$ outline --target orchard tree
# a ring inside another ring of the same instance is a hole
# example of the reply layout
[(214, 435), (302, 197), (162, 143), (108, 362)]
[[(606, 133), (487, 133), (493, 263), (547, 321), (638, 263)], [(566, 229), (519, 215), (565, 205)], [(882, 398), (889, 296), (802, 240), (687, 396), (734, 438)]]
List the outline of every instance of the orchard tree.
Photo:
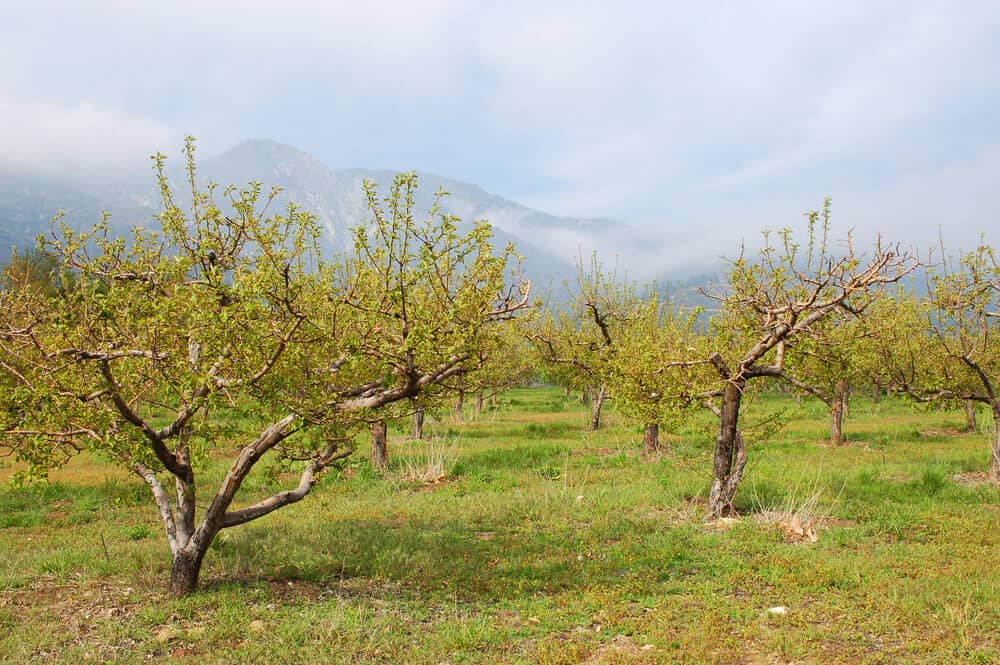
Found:
[(706, 354), (707, 338), (699, 328), (700, 310), (687, 311), (673, 306), (651, 286), (645, 288), (645, 294), (638, 297), (635, 285), (615, 285), (613, 275), (606, 274), (588, 282), (584, 292), (593, 323), (600, 331), (606, 342), (601, 370), (601, 380), (616, 397), (616, 409), (624, 415), (644, 424), (643, 454), (650, 457), (661, 450), (660, 426), (675, 427), (686, 421), (693, 412), (700, 409), (714, 378), (706, 363), (685, 359)]
[(791, 231), (787, 229), (777, 234), (765, 233), (764, 244), (755, 261), (742, 255), (733, 261), (728, 272), (728, 291), (711, 295), (721, 302), (721, 310), (715, 322), (717, 349), (706, 359), (715, 369), (722, 384), (717, 399), (719, 426), (714, 455), (713, 474), (709, 497), (709, 514), (717, 517), (733, 512), (732, 503), (747, 462), (747, 446), (740, 429), (741, 407), (744, 393), (752, 381), (768, 377), (780, 377), (785, 369), (785, 357), (791, 341), (812, 330), (826, 318), (839, 311), (860, 317), (885, 285), (896, 282), (915, 268), (915, 261), (908, 255), (877, 242), (869, 257), (857, 251), (850, 237), (838, 253), (827, 247), (831, 203), (827, 200), (823, 210), (809, 214), (808, 246), (804, 248), (795, 242)]
[(72, 288), (73, 274), (61, 269), (59, 257), (41, 248), (34, 247), (22, 252), (14, 249), (8, 262), (0, 273), (0, 286), (4, 289), (33, 289), (41, 292), (48, 296), (52, 296), (65, 289)]
[(830, 410), (830, 440), (833, 445), (842, 445), (845, 439), (843, 427), (851, 386), (873, 377), (875, 357), (872, 352), (872, 332), (868, 323), (870, 311), (864, 318), (842, 309), (815, 324), (788, 343), (785, 366), (781, 376), (795, 388), (821, 401)]
[(591, 258), (589, 270), (585, 270), (582, 261), (578, 264), (576, 289), (570, 302), (558, 307), (543, 317), (528, 331), (527, 336), (544, 363), (550, 367), (550, 373), (565, 382), (569, 388), (583, 390), (589, 395), (591, 402), (590, 430), (599, 430), (603, 404), (608, 395), (606, 381), (612, 354), (613, 334), (625, 321), (638, 302), (633, 288), (627, 288), (618, 283), (615, 273), (603, 271), (595, 253)]
[(921, 401), (944, 400), (985, 405), (993, 415), (994, 427), (990, 449), (989, 480), (1000, 486), (1000, 270), (994, 250), (985, 244), (977, 249), (964, 253), (955, 261), (943, 260), (930, 271), (928, 296), (923, 303), (910, 299), (897, 303), (892, 321), (883, 333), (884, 357), (888, 384)]
[[(497, 252), (492, 243), (492, 228), (485, 222), (476, 222), (468, 233), (459, 232), (460, 219), (443, 211), (441, 202), (447, 193), (440, 190), (423, 221), (417, 221), (413, 203), (418, 182), (415, 173), (397, 175), (387, 197), (380, 199), (373, 183), (364, 183), (370, 219), (355, 231), (355, 255), (344, 266), (332, 265), (324, 274), (339, 296), (323, 319), (327, 338), (339, 340), (333, 373), (309, 373), (308, 382), (297, 386), (275, 386), (275, 391), (293, 393), (298, 388), (305, 388), (305, 394), (323, 394), (325, 401), (316, 407), (320, 423), (328, 410), (366, 412), (373, 425), (373, 442), (384, 442), (385, 426), (381, 421), (411, 414), (414, 409), (437, 405), (444, 399), (448, 382), (482, 370), (482, 353), (501, 344), (514, 317), (529, 306), (530, 283), (520, 278), (518, 258), (511, 244)], [(376, 444), (372, 461), (379, 468), (387, 463), (387, 449)], [(326, 350), (315, 347), (321, 353), (311, 356), (306, 366), (324, 368)]]
[(506, 327), (501, 335), (496, 336), (477, 350), (475, 368), (465, 376), (465, 388), (475, 395), (475, 416), (479, 417), (487, 401), (495, 405), (497, 396), (501, 393), (512, 388), (526, 383), (536, 376), (535, 355), (521, 330), (510, 327)]
[[(107, 217), (87, 234), (60, 225), (41, 245), (58, 259), (64, 276), (72, 275), (74, 288), (53, 294), (14, 285), (4, 290), (0, 329), (0, 369), (14, 388), (5, 394), (7, 418), (2, 446), (28, 465), (28, 475), (43, 475), (81, 450), (92, 450), (136, 474), (151, 488), (173, 557), (169, 589), (177, 597), (195, 590), (203, 557), (218, 532), (253, 520), (304, 498), (327, 467), (351, 453), (350, 438), (383, 407), (413, 396), (462, 369), (468, 352), (457, 337), (447, 341), (443, 352), (420, 365), (415, 339), (395, 347), (404, 360), (393, 365), (374, 351), (365, 334), (390, 344), (398, 341), (401, 327), (424, 331), (422, 316), (443, 314), (411, 302), (398, 285), (421, 280), (412, 263), (395, 264), (385, 259), (413, 240), (414, 221), (407, 217), (372, 234), (358, 234), (355, 258), (323, 266), (315, 252), (319, 230), (312, 216), (292, 205), (282, 214), (268, 212), (277, 190), (264, 194), (261, 186), (198, 189), (192, 139), (185, 146), (191, 210), (181, 209), (164, 172), (164, 156), (154, 158), (164, 207), (156, 230), (135, 229), (130, 238), (109, 238)], [(520, 306), (520, 287), (503, 288), (503, 257), (488, 256), (489, 228), (477, 225), (461, 267), (433, 277), (457, 317), (505, 318)], [(238, 490), (256, 464), (266, 458), (299, 467), (298, 485), (251, 503), (237, 502)], [(227, 445), (235, 438), (241, 445), (214, 495), (199, 500), (196, 481), (207, 459), (206, 450)], [(440, 265), (468, 240), (451, 224), (433, 225), (414, 265)], [(391, 312), (405, 302), (408, 324), (392, 318)]]

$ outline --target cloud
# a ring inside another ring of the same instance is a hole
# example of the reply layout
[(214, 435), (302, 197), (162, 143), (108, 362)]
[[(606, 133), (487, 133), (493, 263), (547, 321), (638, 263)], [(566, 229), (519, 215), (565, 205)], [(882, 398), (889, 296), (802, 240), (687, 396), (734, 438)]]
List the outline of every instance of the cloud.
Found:
[(174, 147), (178, 139), (171, 129), (152, 119), (137, 117), (83, 102), (68, 106), (42, 102), (0, 98), (0, 143), (4, 148), (0, 155), (0, 166), (40, 174), (84, 179), (96, 175), (120, 175), (148, 164), (148, 157), (156, 151)]
[[(796, 2), (683, 5), (625, 0), (615, 4), (579, 1), (479, 3), (456, 0), (346, 2), (183, 0), (153, 4), (103, 0), (82, 4), (36, 0), (0, 26), (1, 160), (48, 168), (119, 168), (164, 143), (175, 151), (181, 133), (197, 133), (208, 153), (249, 137), (270, 137), (296, 144), (334, 166), (413, 168), (445, 174), (554, 214), (619, 219), (654, 236), (635, 263), (694, 266), (755, 240), (761, 228), (792, 225), (830, 193), (837, 215), (865, 234), (886, 228), (927, 241), (943, 218), (954, 227), (986, 227), (985, 202), (995, 202), (977, 169), (993, 168), (1000, 132), (994, 109), (1000, 104), (1000, 5), (989, 0), (884, 2), (845, 0), (821, 8)], [(909, 222), (889, 223), (889, 214)]]

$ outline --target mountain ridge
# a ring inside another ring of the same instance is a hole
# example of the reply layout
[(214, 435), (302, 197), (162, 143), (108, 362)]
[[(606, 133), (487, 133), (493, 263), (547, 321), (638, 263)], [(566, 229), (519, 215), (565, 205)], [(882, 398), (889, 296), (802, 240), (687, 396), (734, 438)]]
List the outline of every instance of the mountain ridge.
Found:
[[(535, 210), (471, 183), (431, 173), (417, 172), (419, 182), (414, 205), (419, 214), (428, 211), (439, 188), (449, 193), (441, 202), (442, 209), (469, 224), (478, 219), (491, 222), (497, 245), (513, 242), (524, 259), (524, 272), (541, 290), (555, 290), (565, 281), (575, 281), (577, 261), (597, 248), (642, 249), (649, 240), (629, 225), (609, 219), (562, 217)], [(199, 181), (241, 185), (254, 181), (283, 188), (275, 204), (281, 206), (292, 201), (317, 215), (323, 229), (322, 244), (323, 253), (338, 253), (350, 248), (351, 230), (369, 218), (362, 182), (373, 180), (381, 196), (386, 194), (398, 170), (357, 168), (333, 169), (306, 151), (272, 139), (247, 139), (216, 155), (198, 159), (195, 170)], [(63, 208), (67, 224), (84, 229), (99, 220), (101, 209), (110, 211), (116, 230), (146, 225), (159, 209), (159, 194), (153, 177), (142, 183), (137, 175), (116, 179), (99, 188), (81, 186), (70, 181), (0, 172), (0, 251), (8, 255), (13, 245), (23, 248), (32, 244), (37, 235), (48, 230), (48, 220)], [(186, 186), (182, 160), (170, 159), (166, 172), (182, 202)]]

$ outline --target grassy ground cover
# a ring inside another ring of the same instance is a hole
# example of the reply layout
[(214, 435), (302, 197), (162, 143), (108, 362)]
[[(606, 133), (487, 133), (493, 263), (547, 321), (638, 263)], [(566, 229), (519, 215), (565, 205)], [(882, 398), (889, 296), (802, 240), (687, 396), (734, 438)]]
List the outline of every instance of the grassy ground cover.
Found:
[[(137, 662), (168, 657), (177, 662), (360, 663), (883, 663), (1000, 662), (1000, 491), (977, 482), (987, 463), (986, 435), (960, 433), (961, 413), (915, 410), (899, 401), (854, 399), (847, 424), (848, 446), (826, 446), (827, 416), (820, 404), (771, 395), (754, 406), (758, 412), (784, 412), (785, 427), (752, 440), (751, 462), (737, 501), (742, 514), (737, 520), (704, 524), (712, 435), (708, 419), (668, 436), (671, 451), (652, 461), (640, 458), (641, 427), (609, 414), (601, 432), (585, 432), (586, 408), (552, 388), (515, 390), (477, 420), (428, 422), (428, 442), (409, 441), (402, 425), (392, 434), (390, 477), (374, 477), (361, 455), (341, 473), (330, 473), (304, 502), (222, 535), (204, 563), (202, 590), (183, 601), (166, 598), (169, 553), (144, 484), (92, 457), (79, 458), (44, 485), (0, 489), (0, 662)], [(248, 500), (279, 487), (282, 479), (258, 472), (247, 482)]]

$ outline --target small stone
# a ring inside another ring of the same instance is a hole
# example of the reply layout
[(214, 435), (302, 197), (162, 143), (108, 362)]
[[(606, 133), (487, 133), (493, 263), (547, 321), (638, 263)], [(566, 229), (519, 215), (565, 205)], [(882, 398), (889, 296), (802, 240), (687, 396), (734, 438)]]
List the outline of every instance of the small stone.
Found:
[(259, 633), (264, 631), (265, 627), (265, 623), (260, 620), (253, 620), (248, 626), (250, 631), (255, 633)]
[(166, 626), (158, 631), (155, 636), (156, 641), (161, 644), (164, 644), (178, 637), (180, 632), (174, 626)]
[(768, 614), (775, 616), (783, 616), (787, 614), (787, 608), (783, 606), (774, 606), (776, 607), (771, 607), (767, 609)]

